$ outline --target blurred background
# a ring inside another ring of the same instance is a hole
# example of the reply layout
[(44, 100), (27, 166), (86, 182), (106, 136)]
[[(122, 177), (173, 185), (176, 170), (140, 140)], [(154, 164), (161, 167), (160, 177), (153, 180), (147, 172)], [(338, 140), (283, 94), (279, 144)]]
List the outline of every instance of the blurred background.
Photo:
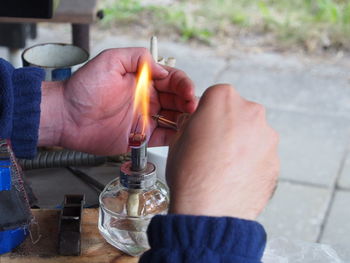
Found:
[[(186, 72), (196, 83), (196, 94), (200, 96), (208, 86), (220, 82), (232, 83), (242, 95), (266, 106), (268, 118), (272, 126), (280, 133), (281, 179), (272, 201), (259, 219), (266, 228), (270, 239), (283, 236), (291, 240), (301, 240), (312, 243), (317, 242), (331, 245), (344, 260), (350, 260), (350, 157), (349, 153), (350, 139), (350, 0), (341, 0), (197, 0), (99, 0), (85, 10), (89, 15), (89, 20), (76, 21), (78, 14), (72, 14), (54, 23), (47, 21), (36, 21), (36, 36), (27, 35), (25, 44), (15, 50), (4, 46), (0, 48), (0, 57), (8, 58), (11, 54), (19, 53), (26, 47), (45, 42), (72, 42), (72, 23), (90, 25), (88, 40), (91, 58), (106, 48), (134, 46), (149, 47), (149, 40), (152, 35), (158, 35), (160, 56), (177, 58), (177, 67)], [(28, 171), (28, 177), (41, 201), (41, 207), (51, 207), (62, 200), (62, 194), (48, 189), (54, 180), (65, 186), (65, 191), (85, 191), (93, 201), (97, 193), (86, 191), (86, 185), (75, 182), (69, 174), (63, 176), (61, 170), (54, 170), (48, 175), (43, 172)], [(103, 173), (96, 168), (85, 170), (99, 180), (99, 175), (107, 176), (106, 167)], [(18, 56), (13, 63), (20, 67), (21, 62)], [(54, 177), (55, 172), (61, 176)]]
[(283, 0), (266, 0), (262, 1), (252, 0), (239, 0), (235, 1), (225, 0), (204, 0), (178, 1), (174, 0), (160, 1), (122, 0), (117, 1), (105, 0), (100, 3), (106, 6), (105, 11), (106, 16), (103, 23), (105, 27), (113, 25), (126, 25), (135, 24), (145, 34), (145, 27), (150, 33), (165, 34), (177, 40), (184, 41), (195, 40), (201, 43), (216, 46), (223, 43), (227, 45), (246, 45), (251, 46), (256, 45), (275, 50), (289, 50), (298, 51), (302, 50), (306, 52), (319, 53), (326, 51), (336, 52), (349, 50), (350, 44), (349, 38), (350, 10), (350, 3), (346, 0), (297, 0), (293, 1)]

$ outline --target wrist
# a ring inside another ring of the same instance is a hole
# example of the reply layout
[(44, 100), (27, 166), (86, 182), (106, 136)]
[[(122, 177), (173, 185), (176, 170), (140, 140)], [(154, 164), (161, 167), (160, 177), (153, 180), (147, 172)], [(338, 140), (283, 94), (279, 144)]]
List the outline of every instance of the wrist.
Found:
[(40, 123), (39, 130), (39, 137), (38, 146), (59, 146), (62, 134), (64, 123), (63, 124), (64, 118), (63, 119), (64, 111), (63, 88), (63, 82), (61, 81), (53, 82), (43, 81), (41, 86), (42, 94), (41, 103), (40, 107), (41, 107)]
[(206, 198), (196, 195), (186, 194), (184, 190), (180, 193), (175, 193), (171, 191), (171, 196), (170, 200), (171, 200), (169, 207), (169, 213), (172, 214), (193, 215), (196, 216), (224, 216), (221, 214), (217, 213), (217, 211), (213, 211), (213, 207), (210, 203), (210, 200), (205, 200)]
[(248, 220), (255, 220), (258, 214), (256, 210), (252, 208), (245, 207), (244, 203), (240, 203), (236, 204), (232, 203), (229, 206), (225, 201), (213, 199), (214, 194), (205, 195), (198, 199), (198, 195), (194, 196), (194, 195), (189, 196), (183, 195), (177, 195), (173, 194), (171, 197), (171, 202), (169, 208), (169, 214), (191, 215), (196, 216), (228, 217), (233, 217)]

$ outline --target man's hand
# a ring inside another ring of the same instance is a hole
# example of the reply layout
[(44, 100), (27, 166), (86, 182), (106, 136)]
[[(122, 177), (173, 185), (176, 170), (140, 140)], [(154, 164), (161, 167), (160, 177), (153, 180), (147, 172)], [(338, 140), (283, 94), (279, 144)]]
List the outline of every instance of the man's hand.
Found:
[[(80, 69), (69, 79), (64, 83), (57, 82), (45, 83), (43, 88), (41, 120), (39, 134), (39, 145), (58, 145), (68, 148), (98, 154), (113, 154), (122, 153), (127, 151), (129, 133), (137, 120), (133, 120), (133, 102), (136, 83), (136, 74), (141, 62), (147, 61), (151, 66), (153, 85), (151, 92), (151, 99), (150, 114), (160, 113), (174, 118), (183, 112), (192, 113), (195, 109), (194, 86), (191, 80), (182, 71), (172, 68), (164, 68), (154, 62), (149, 52), (143, 48), (123, 48), (106, 50), (93, 59)], [(149, 131), (150, 145), (166, 145), (175, 133), (167, 129), (158, 128), (152, 120)]]
[(247, 219), (255, 219), (265, 206), (270, 198), (275, 188), (279, 170), (279, 162), (277, 153), (278, 135), (266, 122), (264, 109), (261, 105), (244, 100), (230, 85), (216, 85), (206, 91), (200, 101), (197, 109), (185, 126), (174, 145), (170, 149), (167, 166), (167, 180), (171, 191), (171, 213), (216, 216), (230, 216)]

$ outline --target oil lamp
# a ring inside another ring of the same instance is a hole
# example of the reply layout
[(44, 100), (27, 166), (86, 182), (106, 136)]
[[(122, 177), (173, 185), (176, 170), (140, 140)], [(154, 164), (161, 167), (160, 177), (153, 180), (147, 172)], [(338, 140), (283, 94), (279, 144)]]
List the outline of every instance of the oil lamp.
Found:
[(137, 125), (130, 134), (129, 139), (129, 146), (131, 149), (131, 161), (125, 163), (121, 166), (119, 177), (109, 183), (101, 194), (99, 200), (100, 204), (99, 221), (99, 231), (108, 242), (119, 249), (130, 255), (137, 256), (149, 249), (146, 231), (152, 217), (157, 214), (163, 214), (167, 213), (169, 201), (169, 197), (167, 188), (164, 184), (157, 180), (155, 165), (147, 161), (147, 130), (149, 122), (149, 90), (151, 83), (151, 74), (149, 65), (145, 63), (140, 67), (135, 94), (134, 105), (134, 115), (137, 120)]

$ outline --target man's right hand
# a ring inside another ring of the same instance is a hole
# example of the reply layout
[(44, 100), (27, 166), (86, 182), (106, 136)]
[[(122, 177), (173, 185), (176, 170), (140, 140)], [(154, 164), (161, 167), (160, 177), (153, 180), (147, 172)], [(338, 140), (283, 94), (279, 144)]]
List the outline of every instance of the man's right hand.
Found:
[(279, 171), (279, 161), (277, 152), (278, 144), (278, 134), (266, 123), (265, 110), (261, 105), (245, 100), (229, 85), (220, 84), (209, 88), (202, 97), (196, 111), (187, 122), (177, 140), (170, 148), (167, 166), (167, 179), (171, 192), (171, 200), (170, 213), (182, 214), (216, 216), (229, 216), (254, 220), (266, 205), (275, 189)]

